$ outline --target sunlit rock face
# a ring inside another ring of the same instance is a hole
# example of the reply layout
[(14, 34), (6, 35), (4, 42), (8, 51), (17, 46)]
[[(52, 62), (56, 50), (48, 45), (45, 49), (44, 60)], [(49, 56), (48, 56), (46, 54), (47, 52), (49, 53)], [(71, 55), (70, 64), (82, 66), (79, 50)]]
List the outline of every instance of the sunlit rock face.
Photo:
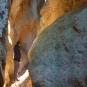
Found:
[[(74, 4), (75, 2), (75, 6), (72, 6), (71, 10), (70, 7), (72, 3), (72, 2), (70, 2), (66, 1), (66, 2), (62, 0), (63, 1), (51, 0), (11, 0), (11, 1), (9, 0), (10, 2), (11, 7), (9, 17), (9, 23), (10, 29), (9, 27), (10, 33), (8, 33), (9, 36), (11, 40), (11, 41), (10, 45), (8, 42), (8, 48), (7, 59), (8, 63), (7, 61), (7, 65), (6, 69), (7, 68), (6, 72), (12, 71), (12, 72), (9, 73), (11, 74), (13, 73), (13, 68), (10, 67), (13, 67), (13, 48), (17, 41), (20, 40), (21, 42), (21, 58), (22, 56), (21, 61), (20, 70), (18, 71), (21, 71), (24, 66), (25, 66), (27, 62), (28, 64), (28, 57), (27, 55), (30, 48), (34, 40), (40, 33), (44, 28), (45, 27), (49, 25), (60, 16), (72, 10), (85, 2), (86, 0), (81, 1), (81, 0), (77, 2), (75, 1), (73, 1)], [(76, 3), (80, 2), (79, 3), (79, 4)], [(69, 7), (68, 5), (69, 3)], [(66, 10), (68, 11), (65, 11)]]
[(65, 14), (73, 10), (84, 3), (87, 2), (87, 0), (45, 0), (46, 2), (45, 8), (44, 8), (40, 11), (41, 17), (42, 15), (40, 22), (40, 27), (41, 27), (40, 31), (41, 31), (46, 27), (53, 23), (56, 19)]
[(35, 40), (33, 44), (29, 53), (29, 60), (31, 61), (29, 67), (30, 73), (33, 83), (33, 87), (87, 87), (87, 4), (84, 5), (78, 8), (72, 12), (69, 13), (61, 17), (55, 21), (52, 25), (47, 28), (42, 32), (41, 33)]
[(10, 0), (13, 2), (10, 2), (11, 8), (10, 7), (10, 12), (8, 22), (8, 38), (9, 36), (8, 44), (7, 55), (5, 74), (5, 84), (8, 84), (11, 80), (14, 68), (13, 54), (13, 50), (14, 46), (19, 39), (21, 42), (21, 62), (19, 70), (19, 72), (23, 70), (21, 69), (25, 68), (23, 67), (27, 65), (29, 61), (28, 60), (28, 52), (33, 42), (33, 41), (37, 35), (37, 33), (39, 25), (40, 13), (39, 15), (40, 10), (43, 6), (45, 1), (43, 0)]
[(8, 7), (7, 9), (8, 5), (8, 1), (6, 0), (0, 0), (0, 87), (3, 87), (4, 81), (3, 82), (4, 78), (4, 71), (5, 67), (6, 53), (6, 37), (7, 25), (8, 11)]
[(13, 55), (13, 48), (16, 42), (19, 40), (21, 41), (21, 63), (20, 67), (19, 72), (22, 71), (23, 67), (28, 64), (28, 52), (31, 47), (32, 44), (35, 38), (40, 34), (42, 30), (44, 30), (45, 27), (49, 25), (54, 21), (60, 16), (72, 10), (81, 5), (85, 2), (87, 1), (87, 0), (70, 0), (72, 1), (65, 0), (67, 1), (61, 0), (62, 1), (56, 0), (9, 0), (10, 2), (10, 12), (8, 22), (9, 27), (8, 28), (8, 33), (9, 39), (7, 44), (8, 46), (7, 51), (6, 64), (6, 68), (5, 73), (6, 71), (5, 78), (5, 82), (6, 84), (10, 82), (10, 78), (13, 73), (14, 66)]

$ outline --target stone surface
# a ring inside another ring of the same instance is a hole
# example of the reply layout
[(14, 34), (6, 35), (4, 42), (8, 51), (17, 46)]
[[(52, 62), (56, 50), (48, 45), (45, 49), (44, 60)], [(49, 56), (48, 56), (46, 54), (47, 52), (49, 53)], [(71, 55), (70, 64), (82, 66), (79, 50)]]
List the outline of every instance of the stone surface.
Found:
[(78, 8), (72, 12), (69, 13), (61, 17), (55, 21), (52, 25), (45, 29), (44, 30), (35, 40), (29, 52), (29, 57), (28, 55), (30, 62), (31, 60), (29, 67), (31, 78), (33, 83), (33, 87), (87, 87), (87, 4), (84, 5)]
[(23, 68), (27, 65), (29, 61), (28, 60), (28, 52), (33, 42), (33, 41), (37, 35), (37, 31), (39, 23), (39, 12), (44, 3), (45, 2), (41, 3), (43, 1), (41, 0), (11, 0), (14, 2), (10, 2), (11, 7), (8, 21), (8, 34), (9, 40), (6, 42), (8, 42), (7, 45), (8, 46), (7, 51), (6, 63), (5, 76), (5, 84), (9, 84), (10, 80), (12, 77), (14, 68), (13, 53), (13, 48), (16, 42), (19, 40), (21, 41), (21, 61), (20, 65), (21, 63), (19, 70), (19, 72), (22, 71)]
[(79, 6), (80, 6), (84, 3), (87, 2), (87, 0), (45, 0), (46, 2), (46, 4), (44, 8), (42, 10), (41, 8), (40, 15), (41, 13), (40, 24), (40, 31), (41, 31), (46, 27), (52, 24), (56, 19), (65, 14), (75, 9)]
[(0, 0), (0, 37), (2, 37), (2, 34), (3, 30), (5, 27), (7, 23), (8, 13), (8, 8), (7, 7), (8, 3), (7, 5), (8, 1), (9, 0)]
[(7, 30), (6, 31), (7, 27), (8, 11), (8, 0), (0, 0), (0, 87), (3, 87), (4, 81), (4, 72), (5, 68), (6, 54), (7, 49), (6, 46), (6, 32)]
[(8, 45), (7, 48), (8, 46), (7, 53), (6, 68), (5, 73), (6, 71), (5, 78), (6, 76), (5, 80), (6, 84), (10, 82), (11, 75), (13, 74), (13, 70), (14, 68), (13, 64), (14, 66), (13, 57), (13, 48), (15, 44), (17, 41), (18, 40), (22, 41), (21, 42), (21, 52), (22, 56), (20, 68), (19, 72), (20, 71), (21, 71), (24, 66), (25, 66), (27, 62), (28, 64), (28, 52), (34, 40), (37, 36), (38, 35), (40, 34), (43, 29), (44, 31), (44, 27), (46, 27), (56, 20), (58, 17), (72, 10), (86, 2), (87, 0), (69, 0), (71, 1), (65, 0), (66, 1), (62, 0), (61, 1), (57, 0), (8, 0), (9, 2), (9, 6), (10, 10), (9, 19), (8, 18), (9, 24), (8, 22), (9, 27), (8, 32), (9, 40), (7, 44)]
[[(39, 34), (43, 29), (41, 29), (47, 26), (53, 22), (55, 20), (61, 15), (65, 14), (64, 11), (64, 8), (65, 8), (68, 10), (66, 13), (72, 10), (68, 8), (70, 7), (70, 6), (72, 2), (68, 2), (67, 0), (66, 2), (62, 0), (61, 2), (56, 0), (52, 1), (53, 0), (25, 0), (27, 1), (23, 0), (12, 0), (13, 2), (10, 1), (11, 8), (9, 16), (9, 25), (10, 23), (9, 27), (10, 31), (8, 34), (10, 38), (12, 43), (10, 45), (8, 42), (8, 48), (7, 59), (8, 63), (7, 61), (7, 67), (8, 67), (6, 72), (9, 72), (8, 70), (12, 71), (14, 70), (10, 70), (10, 65), (14, 66), (13, 65), (13, 57), (12, 53), (13, 55), (13, 50), (12, 50), (14, 46), (18, 39), (19, 40), (21, 41), (21, 45), (23, 49), (21, 49), (22, 51), (21, 50), (22, 55), (20, 71), (21, 71), (24, 66), (27, 62), (28, 58), (27, 55), (28, 51), (30, 48), (34, 40)], [(73, 9), (77, 7), (87, 1), (85, 0), (82, 1), (80, 0), (78, 4), (76, 3), (78, 2), (73, 2), (74, 3), (77, 5), (74, 7), (72, 6)], [(59, 9), (63, 10), (63, 11), (58, 12), (60, 11), (57, 9)], [(67, 9), (67, 4), (69, 4), (70, 4), (68, 7)], [(10, 72), (12, 74), (14, 72)], [(43, 8), (41, 11), (42, 6)], [(64, 7), (63, 9), (63, 4), (64, 6)], [(23, 51), (24, 49), (25, 51), (25, 52)], [(45, 22), (45, 26), (44, 24)]]

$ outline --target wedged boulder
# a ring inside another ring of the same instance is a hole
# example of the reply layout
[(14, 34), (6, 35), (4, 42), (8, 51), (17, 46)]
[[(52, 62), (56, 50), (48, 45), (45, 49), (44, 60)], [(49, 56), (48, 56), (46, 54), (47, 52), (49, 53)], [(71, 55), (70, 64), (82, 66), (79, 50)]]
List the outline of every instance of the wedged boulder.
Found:
[(29, 52), (29, 55), (28, 55), (30, 62), (29, 66), (30, 74), (32, 79), (33, 85), (33, 87), (87, 87), (87, 4), (84, 5), (78, 8), (72, 12), (69, 13), (61, 17), (52, 24), (52, 25), (45, 29), (44, 30), (35, 40)]

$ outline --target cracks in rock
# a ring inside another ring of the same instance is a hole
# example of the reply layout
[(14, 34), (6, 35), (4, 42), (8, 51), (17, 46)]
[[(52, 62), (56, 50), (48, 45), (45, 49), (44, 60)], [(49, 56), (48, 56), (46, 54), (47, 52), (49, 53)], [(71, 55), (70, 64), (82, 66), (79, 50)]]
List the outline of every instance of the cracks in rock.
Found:
[(76, 50), (81, 54), (85, 53), (84, 52), (80, 50)]
[(63, 43), (64, 48), (66, 52), (70, 53), (68, 48), (67, 47), (65, 43)]
[(65, 51), (67, 51), (69, 54), (69, 50), (65, 45), (64, 47)]
[(64, 35), (61, 36), (62, 43), (66, 52), (70, 53), (69, 50), (66, 45), (68, 43), (67, 40), (66, 40)]
[(85, 77), (85, 82), (87, 86), (87, 77)]
[(3, 77), (3, 73), (1, 63), (0, 66), (0, 86), (3, 87), (4, 81)]
[(40, 87), (40, 84), (36, 83), (34, 83), (34, 87)]
[(77, 32), (78, 33), (80, 33), (80, 31), (74, 26), (73, 25), (73, 30)]
[(73, 85), (73, 87), (84, 87), (77, 78), (68, 78), (68, 83)]
[(87, 43), (86, 43), (84, 44), (83, 45), (87, 50)]

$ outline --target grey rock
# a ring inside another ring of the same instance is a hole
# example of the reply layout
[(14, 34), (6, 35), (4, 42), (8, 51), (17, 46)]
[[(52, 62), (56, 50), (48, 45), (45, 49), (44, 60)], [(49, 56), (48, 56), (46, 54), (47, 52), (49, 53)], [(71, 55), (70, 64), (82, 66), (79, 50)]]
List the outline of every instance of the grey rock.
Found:
[(29, 54), (28, 56), (30, 61), (29, 68), (30, 73), (33, 83), (33, 87), (87, 87), (87, 4), (84, 4), (84, 5), (78, 8), (72, 12), (69, 13), (63, 16), (58, 19), (51, 25), (45, 29), (44, 30), (35, 40), (29, 52)]
[(0, 37), (2, 37), (2, 32), (5, 27), (7, 23), (8, 13), (8, 5), (7, 7), (8, 3), (8, 0), (0, 0)]
[(5, 67), (6, 53), (6, 34), (7, 28), (6, 24), (7, 26), (8, 14), (8, 0), (0, 0), (0, 87), (3, 87), (4, 81), (4, 71)]

